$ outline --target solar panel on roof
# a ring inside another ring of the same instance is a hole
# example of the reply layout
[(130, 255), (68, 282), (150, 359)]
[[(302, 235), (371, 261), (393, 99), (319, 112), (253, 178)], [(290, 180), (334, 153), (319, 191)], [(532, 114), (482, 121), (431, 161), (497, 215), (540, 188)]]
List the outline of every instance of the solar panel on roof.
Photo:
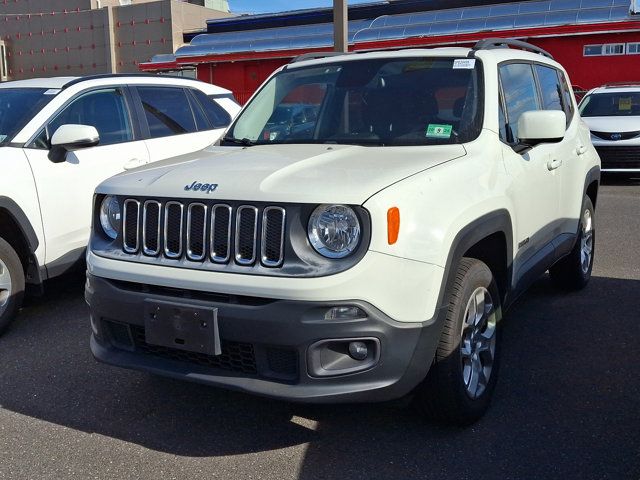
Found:
[[(629, 0), (532, 0), (510, 3), (448, 9), (444, 10), (381, 16), (372, 20), (351, 20), (348, 26), (348, 36), (350, 43), (390, 40), (409, 37), (430, 36), (492, 30), (616, 21), (630, 19)], [(194, 37), (190, 44), (177, 50), (176, 56), (184, 56), (272, 50), (314, 48), (333, 45), (333, 26), (329, 23), (317, 24), (270, 28), (213, 34), (201, 34)]]

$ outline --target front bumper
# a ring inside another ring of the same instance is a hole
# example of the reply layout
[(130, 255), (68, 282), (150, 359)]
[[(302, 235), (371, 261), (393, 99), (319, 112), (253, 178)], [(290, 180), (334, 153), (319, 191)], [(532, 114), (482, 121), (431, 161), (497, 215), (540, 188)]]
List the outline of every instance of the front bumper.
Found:
[[(432, 362), (446, 313), (446, 308), (437, 309), (435, 317), (424, 323), (395, 322), (373, 306), (363, 301), (320, 302), (277, 300), (171, 289), (105, 279), (88, 274), (85, 297), (90, 307), (92, 326), (91, 349), (96, 359), (109, 364), (286, 400), (319, 403), (329, 402), (382, 401), (399, 398), (410, 392), (424, 379)], [(144, 329), (145, 301), (173, 302), (218, 309), (218, 322), (222, 347), (222, 356), (210, 356), (146, 344)], [(375, 361), (364, 370), (356, 373), (319, 376), (315, 367), (317, 360), (315, 345), (324, 340), (340, 341), (366, 339), (372, 347), (378, 349)], [(329, 308), (342, 305), (357, 306), (368, 315), (366, 319), (325, 320), (324, 315)]]

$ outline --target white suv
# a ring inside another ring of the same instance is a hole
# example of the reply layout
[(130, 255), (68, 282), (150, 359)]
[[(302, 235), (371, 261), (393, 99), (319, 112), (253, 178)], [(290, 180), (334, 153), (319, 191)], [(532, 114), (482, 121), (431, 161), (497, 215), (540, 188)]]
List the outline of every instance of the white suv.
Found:
[[(91, 314), (91, 349), (98, 361), (294, 401), (337, 402), (388, 400), (412, 393), (417, 405), (438, 418), (465, 424), (478, 418), (487, 407), (496, 381), (500, 351), (500, 331), (504, 312), (530, 284), (547, 270), (562, 288), (581, 288), (589, 281), (594, 255), (594, 214), (599, 182), (600, 163), (577, 111), (565, 70), (540, 50), (521, 42), (493, 39), (469, 48), (422, 49), (299, 59), (276, 72), (254, 96), (229, 129), (220, 146), (109, 179), (97, 188), (86, 291)], [(302, 105), (309, 110), (295, 128), (284, 128), (272, 118), (283, 113), (283, 105)], [(537, 53), (502, 47), (508, 45), (531, 49)]]
[(240, 108), (228, 90), (194, 80), (144, 75), (103, 75), (83, 78), (64, 77), (0, 83), (0, 333), (6, 328), (21, 302), (26, 283), (40, 286), (45, 279), (59, 275), (83, 258), (89, 236), (93, 192), (100, 182), (119, 172), (152, 162), (202, 149), (218, 140)]
[(623, 174), (640, 173), (640, 84), (610, 84), (589, 91), (581, 101), (579, 107), (580, 113), (584, 121), (590, 127), (592, 141), (602, 161), (602, 171)]

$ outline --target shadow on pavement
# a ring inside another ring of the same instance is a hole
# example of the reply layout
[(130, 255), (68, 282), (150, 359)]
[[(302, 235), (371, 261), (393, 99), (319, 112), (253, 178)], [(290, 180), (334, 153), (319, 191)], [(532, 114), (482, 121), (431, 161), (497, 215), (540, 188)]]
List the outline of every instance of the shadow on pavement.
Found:
[[(85, 432), (92, 432), (181, 456), (217, 456), (266, 451), (308, 443), (298, 478), (469, 478), (637, 478), (640, 471), (640, 364), (638, 303), (640, 281), (596, 277), (583, 292), (562, 294), (553, 289), (548, 278), (542, 278), (510, 313), (505, 324), (501, 376), (492, 407), (484, 419), (466, 430), (444, 428), (419, 419), (411, 410), (382, 405), (305, 406), (289, 404), (109, 367), (94, 362), (88, 348), (89, 327), (86, 307), (82, 299), (83, 278), (73, 276), (49, 283), (45, 297), (29, 303), (13, 328), (0, 341), (0, 406), (15, 412)], [(308, 428), (291, 419), (295, 416), (315, 421), (316, 428)]]

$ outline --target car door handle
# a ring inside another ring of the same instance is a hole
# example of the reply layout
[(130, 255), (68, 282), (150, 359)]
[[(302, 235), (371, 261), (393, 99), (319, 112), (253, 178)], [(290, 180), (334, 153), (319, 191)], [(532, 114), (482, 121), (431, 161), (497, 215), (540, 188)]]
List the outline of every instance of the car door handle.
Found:
[(549, 171), (555, 170), (556, 169), (562, 165), (562, 160), (560, 159), (553, 159), (547, 162), (547, 167)]
[(587, 147), (583, 145), (578, 145), (575, 151), (577, 155), (584, 155), (587, 151)]
[(129, 160), (123, 166), (125, 170), (130, 170), (144, 165), (148, 162), (146, 160), (137, 158), (133, 158)]

